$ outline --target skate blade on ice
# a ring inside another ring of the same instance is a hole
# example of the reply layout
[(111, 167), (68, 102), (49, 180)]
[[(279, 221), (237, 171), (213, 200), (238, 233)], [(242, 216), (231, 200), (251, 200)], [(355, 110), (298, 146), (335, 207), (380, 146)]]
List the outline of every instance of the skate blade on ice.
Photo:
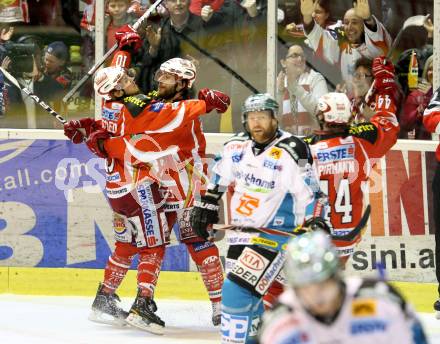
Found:
[(110, 325), (118, 327), (125, 327), (127, 324), (125, 320), (125, 319), (116, 318), (108, 314), (98, 311), (94, 310), (93, 309), (89, 315), (88, 319), (93, 322)]
[(164, 333), (164, 327), (158, 324), (154, 323), (147, 323), (141, 316), (131, 313), (128, 316), (125, 321), (130, 325), (132, 326), (151, 333), (158, 335), (163, 335)]

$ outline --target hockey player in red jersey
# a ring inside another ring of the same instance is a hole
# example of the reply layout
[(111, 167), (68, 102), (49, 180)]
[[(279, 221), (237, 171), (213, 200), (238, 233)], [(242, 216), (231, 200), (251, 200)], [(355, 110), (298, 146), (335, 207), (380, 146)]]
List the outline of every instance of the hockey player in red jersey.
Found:
[[(435, 238), (436, 276), (438, 283), (438, 289), (439, 299), (435, 302), (434, 307), (437, 318), (440, 318), (440, 145), (438, 145), (436, 152), (437, 166), (432, 184), (434, 212), (435, 228)], [(423, 124), (428, 131), (432, 133), (440, 134), (440, 87), (433, 95), (428, 106), (423, 115)]]
[[(152, 172), (151, 165), (160, 158), (166, 159), (173, 152), (154, 145), (152, 149), (159, 152), (136, 151), (148, 160), (133, 165), (129, 149), (125, 152), (122, 160), (107, 158), (107, 194), (113, 210), (120, 215), (116, 219), (115, 232), (117, 241), (115, 251), (109, 259), (105, 272), (104, 283), (101, 285), (94, 303), (92, 316), (113, 313), (111, 309), (119, 309), (114, 301), (114, 292), (120, 284), (128, 269), (135, 254), (139, 254), (140, 258), (138, 281), (139, 292), (127, 319), (130, 324), (155, 333), (163, 333), (164, 322), (154, 314), (156, 307), (152, 299), (169, 234), (169, 229), (178, 217), (181, 237), (200, 271), (213, 303), (213, 322), (218, 325), (220, 314), (220, 293), (223, 280), (222, 270), (217, 247), (213, 244), (197, 237), (185, 223), (185, 219), (189, 203), (184, 201), (192, 197), (190, 183), (183, 185), (178, 177), (171, 180), (180, 187), (181, 193), (169, 192), (169, 188), (163, 188), (165, 176), (179, 174), (175, 168), (168, 174)], [(158, 139), (167, 133), (171, 143), (178, 144), (182, 138), (185, 142), (178, 156), (186, 160), (185, 165), (194, 167), (196, 159), (201, 160), (200, 154), (204, 154), (205, 141), (197, 117), (214, 109), (225, 112), (230, 99), (219, 91), (202, 92), (199, 100), (184, 100), (196, 76), (195, 66), (189, 61), (182, 59), (173, 59), (166, 62), (157, 76), (159, 87), (157, 95), (141, 95), (133, 79), (127, 73), (125, 69), (120, 67), (110, 67), (102, 70), (95, 76), (95, 90), (108, 99), (103, 106), (103, 118), (100, 124), (90, 119), (85, 119), (65, 125), (65, 132), (78, 142), (84, 139), (77, 129), (85, 126), (88, 136), (86, 143), (91, 150), (100, 157), (106, 157), (113, 150), (103, 151), (102, 143), (111, 136), (115, 138), (149, 133)], [(119, 37), (120, 47), (124, 44), (136, 44), (136, 34), (129, 32), (123, 37)], [(178, 212), (164, 212), (170, 204), (169, 198), (164, 199), (164, 194), (173, 196), (173, 200), (178, 206)], [(115, 55), (114, 62), (127, 61), (130, 55), (123, 51)], [(171, 139), (172, 130), (177, 131), (182, 135)], [(106, 312), (99, 304), (99, 299), (103, 302), (110, 311)], [(172, 163), (165, 167), (173, 167), (177, 165)], [(124, 318), (118, 314), (115, 318)], [(188, 141), (194, 142), (189, 146)]]
[[(321, 125), (322, 129), (304, 140), (310, 144), (318, 170), (321, 188), (329, 196), (330, 211), (328, 219), (335, 235), (344, 235), (351, 231), (360, 221), (364, 209), (362, 184), (369, 179), (374, 164), (391, 149), (396, 142), (399, 131), (399, 126), (395, 114), (396, 107), (393, 96), (396, 85), (394, 79), (394, 66), (383, 57), (378, 57), (373, 60), (372, 68), (376, 87), (375, 102), (376, 106), (375, 113), (369, 122), (351, 125), (353, 117), (350, 111), (350, 102), (345, 94), (339, 93), (330, 93), (320, 98), (318, 105), (318, 120)], [(339, 247), (340, 256), (344, 262), (349, 258), (356, 243), (354, 242), (346, 246)]]
[[(303, 139), (311, 146), (313, 156), (319, 177), (321, 190), (328, 195), (330, 210), (327, 215), (327, 219), (335, 236), (347, 234), (357, 226), (362, 218), (364, 206), (362, 184), (369, 179), (373, 167), (380, 157), (385, 155), (397, 141), (399, 127), (395, 113), (396, 106), (393, 98), (395, 94), (394, 69), (393, 65), (383, 57), (374, 58), (372, 67), (376, 87), (375, 102), (376, 106), (375, 113), (369, 122), (365, 122), (358, 124), (352, 124), (353, 118), (350, 101), (344, 93), (329, 93), (321, 97), (318, 103), (318, 111), (317, 116), (322, 129)], [(345, 264), (352, 254), (356, 245), (362, 239), (359, 234), (352, 242), (340, 241), (335, 241), (341, 260)], [(280, 283), (274, 283), (268, 291), (264, 298), (265, 306), (270, 309), (283, 289)]]

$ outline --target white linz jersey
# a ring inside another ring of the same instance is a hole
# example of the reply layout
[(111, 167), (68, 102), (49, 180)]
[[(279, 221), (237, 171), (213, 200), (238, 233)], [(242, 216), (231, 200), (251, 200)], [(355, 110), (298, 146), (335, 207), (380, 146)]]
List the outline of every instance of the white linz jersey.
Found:
[(260, 344), (285, 344), (289, 343), (308, 344), (394, 344), (423, 344), (427, 343), (425, 334), (413, 310), (393, 288), (383, 281), (371, 280), (365, 280), (355, 277), (345, 279), (346, 293), (341, 310), (333, 321), (326, 323), (318, 320), (305, 311), (292, 289), (288, 289), (280, 296), (279, 303), (274, 310), (265, 315), (260, 333)]
[[(225, 187), (233, 184), (234, 190), (230, 204), (231, 216), (230, 223), (239, 226), (271, 228), (290, 232), (297, 226), (303, 224), (305, 218), (312, 216), (317, 200), (319, 185), (315, 172), (312, 167), (313, 160), (308, 146), (301, 140), (287, 133), (280, 132), (278, 137), (259, 154), (255, 155), (253, 151), (253, 141), (244, 133), (235, 136), (225, 144), (223, 153), (212, 169), (214, 173), (211, 183)], [(242, 242), (237, 242), (237, 244), (249, 244)], [(211, 184), (208, 188), (215, 186)]]

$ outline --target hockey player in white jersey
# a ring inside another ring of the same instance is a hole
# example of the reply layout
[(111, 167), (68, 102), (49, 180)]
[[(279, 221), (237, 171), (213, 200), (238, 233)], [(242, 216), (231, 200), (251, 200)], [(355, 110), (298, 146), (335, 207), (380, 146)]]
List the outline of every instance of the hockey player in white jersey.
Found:
[(237, 258), (234, 267), (229, 271), (222, 289), (222, 343), (255, 343), (258, 328), (263, 310), (262, 297), (281, 270), (284, 260), (284, 246), (297, 227), (302, 225), (307, 218), (321, 214), (325, 206), (326, 197), (320, 193), (318, 180), (312, 166), (313, 160), (308, 146), (300, 139), (278, 129), (278, 123), (275, 117), (278, 107), (277, 103), (269, 94), (256, 94), (247, 98), (242, 109), (242, 120), (246, 132), (236, 135), (225, 144), (222, 156), (213, 167), (213, 176), (206, 193), (194, 206), (191, 215), (191, 224), (200, 237), (208, 237), (208, 226), (218, 222), (218, 201), (228, 186), (234, 185), (234, 192), (230, 204), (231, 224), (240, 228), (246, 227), (275, 229), (286, 234), (281, 235), (269, 230), (264, 233), (246, 234), (228, 242), (242, 244), (230, 246), (228, 254), (229, 258)]
[(293, 239), (288, 245), (286, 251), (286, 260), (284, 269), (289, 287), (280, 297), (276, 308), (265, 314), (260, 332), (260, 344), (314, 343), (363, 344), (394, 344), (423, 344), (427, 343), (425, 334), (412, 308), (393, 287), (383, 281), (362, 279), (358, 277), (344, 278), (340, 276), (341, 268), (337, 252), (328, 235), (321, 231), (314, 231)]

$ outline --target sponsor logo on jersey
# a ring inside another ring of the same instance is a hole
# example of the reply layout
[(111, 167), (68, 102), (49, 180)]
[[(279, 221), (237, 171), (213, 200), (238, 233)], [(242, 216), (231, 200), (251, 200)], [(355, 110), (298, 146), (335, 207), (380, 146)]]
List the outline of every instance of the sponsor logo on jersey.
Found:
[(104, 107), (102, 111), (102, 118), (106, 120), (115, 121), (117, 121), (120, 117), (120, 110), (115, 110)]
[(280, 226), (284, 225), (285, 219), (284, 217), (278, 216), (276, 217), (275, 217), (273, 222), (274, 226)]
[(356, 300), (352, 302), (352, 312), (353, 316), (358, 317), (368, 317), (375, 316), (376, 314), (376, 301), (372, 299), (368, 300)]
[(233, 153), (231, 158), (233, 163), (239, 163), (242, 159), (243, 155), (240, 151), (240, 153)]
[(282, 149), (275, 147), (274, 147), (268, 152), (269, 157), (275, 160), (279, 160), (280, 158), (282, 153)]
[[(137, 188), (140, 204), (142, 209), (146, 236), (148, 247), (153, 247), (162, 242), (160, 235), (154, 230), (153, 216), (156, 216), (155, 211), (152, 211), (151, 208), (154, 207), (154, 202), (153, 197), (151, 191), (146, 188), (142, 185), (139, 185)], [(158, 223), (155, 224), (158, 225)]]
[(253, 270), (257, 271), (261, 271), (265, 268), (267, 261), (263, 256), (259, 254), (252, 250), (245, 250), (241, 256), (239, 257), (239, 261), (245, 266)]
[(282, 170), (282, 166), (277, 164), (276, 162), (272, 160), (267, 160), (266, 158), (263, 163), (263, 167), (269, 168), (269, 169), (281, 171)]
[(154, 112), (160, 112), (162, 109), (164, 105), (165, 104), (161, 102), (157, 102), (152, 104), (150, 110)]
[(259, 237), (255, 237), (250, 239), (252, 244), (257, 244), (274, 248), (278, 247), (278, 243), (275, 241), (264, 238)]
[(106, 177), (106, 181), (109, 182), (117, 182), (121, 181), (121, 178), (119, 172), (118, 172), (111, 174), (107, 174)]
[(210, 256), (206, 258), (205, 258), (202, 263), (202, 265), (214, 264), (215, 263), (218, 261), (218, 257), (216, 256)]
[(207, 241), (206, 242), (200, 243), (196, 243), (192, 244), (193, 247), (195, 252), (198, 252), (208, 248), (214, 246), (214, 243)]
[(281, 251), (278, 254), (272, 262), (262, 277), (259, 281), (256, 287), (256, 291), (263, 295), (267, 290), (281, 270), (285, 260), (285, 253)]
[(123, 218), (119, 216), (115, 216), (113, 220), (113, 227), (115, 234), (120, 235), (127, 231), (126, 230), (125, 222)]
[(368, 320), (361, 320), (363, 321), (357, 320), (352, 322), (351, 325), (351, 333), (352, 335), (356, 335), (369, 334), (373, 332), (385, 332), (389, 324), (385, 321), (377, 319), (370, 319)]
[(248, 325), (249, 323), (249, 316), (243, 316), (233, 315), (222, 312), (222, 321), (221, 319), (222, 327), (221, 325), (222, 342), (225, 343), (243, 344), (246, 342)]
[(370, 132), (376, 130), (376, 127), (372, 124), (360, 124), (362, 125), (357, 125), (350, 128), (349, 131), (350, 134), (354, 135), (366, 132)]
[(236, 263), (231, 273), (244, 281), (252, 286), (256, 285), (263, 272), (267, 267), (269, 263), (269, 260), (249, 248), (245, 248)]
[(146, 105), (147, 103), (141, 100), (134, 96), (129, 96), (124, 98), (124, 102), (131, 103), (138, 106), (138, 107), (142, 107)]
[(275, 187), (275, 181), (268, 181), (260, 178), (254, 177), (256, 176), (252, 173), (244, 173), (237, 171), (239, 172), (235, 172), (235, 177), (238, 179), (243, 179), (248, 185), (250, 184), (255, 185), (264, 189), (274, 189)]
[(180, 208), (181, 203), (179, 202), (174, 202), (172, 203), (168, 202), (163, 205), (163, 209), (166, 211), (170, 211), (177, 210)]
[(317, 151), (316, 156), (320, 163), (327, 163), (335, 161), (348, 160), (353, 160), (354, 158), (355, 148), (354, 144), (347, 144), (349, 145), (338, 146), (325, 149)]

